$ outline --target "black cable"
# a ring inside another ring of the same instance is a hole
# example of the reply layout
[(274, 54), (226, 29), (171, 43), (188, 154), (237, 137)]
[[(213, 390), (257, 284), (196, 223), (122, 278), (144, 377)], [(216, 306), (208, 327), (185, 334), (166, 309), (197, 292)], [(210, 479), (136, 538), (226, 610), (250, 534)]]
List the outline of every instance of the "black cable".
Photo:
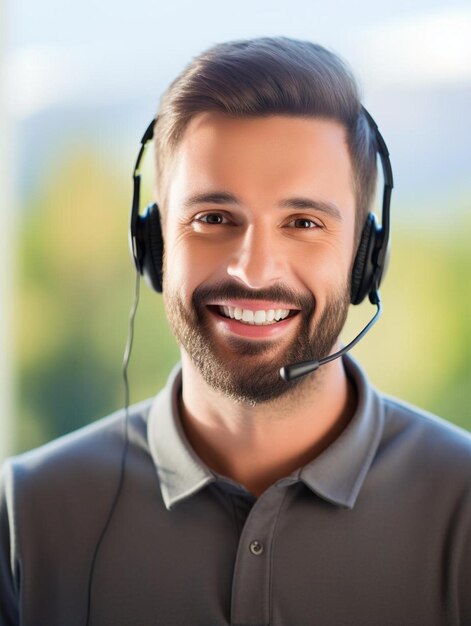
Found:
[(124, 442), (121, 460), (120, 472), (118, 486), (104, 526), (96, 545), (91, 564), (88, 583), (87, 600), (87, 609), (86, 626), (89, 626), (91, 610), (91, 595), (94, 570), (101, 545), (109, 526), (117, 504), (124, 482), (126, 461), (129, 444), (129, 396), (128, 367), (133, 344), (134, 332), (134, 322), (139, 300), (140, 274), (136, 269), (136, 278), (134, 302), (130, 313), (127, 340), (123, 358), (122, 373), (124, 382), (125, 398)]

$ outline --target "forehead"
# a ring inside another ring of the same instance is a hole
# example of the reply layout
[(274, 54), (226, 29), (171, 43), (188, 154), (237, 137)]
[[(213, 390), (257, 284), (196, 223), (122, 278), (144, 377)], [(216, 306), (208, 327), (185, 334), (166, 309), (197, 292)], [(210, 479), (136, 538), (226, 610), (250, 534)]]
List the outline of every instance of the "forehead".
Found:
[[(218, 188), (248, 196), (261, 193), (267, 196), (286, 192), (288, 187), (297, 192), (314, 193), (326, 196), (352, 192), (351, 164), (347, 146), (345, 129), (340, 123), (326, 119), (281, 115), (243, 119), (212, 112), (197, 114), (190, 122), (176, 151), (169, 182), (169, 199), (171, 205), (171, 196), (180, 196), (184, 192), (193, 193)], [(331, 200), (342, 201), (340, 197)]]

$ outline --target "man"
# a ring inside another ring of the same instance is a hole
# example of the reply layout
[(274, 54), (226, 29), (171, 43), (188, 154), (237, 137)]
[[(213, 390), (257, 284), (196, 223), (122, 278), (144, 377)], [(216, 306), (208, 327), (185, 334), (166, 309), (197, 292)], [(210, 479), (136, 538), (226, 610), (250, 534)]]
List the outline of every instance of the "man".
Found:
[[(352, 272), (375, 192), (377, 144), (350, 72), (336, 56), (317, 45), (279, 37), (218, 45), (200, 56), (174, 81), (164, 96), (154, 130), (157, 162), (156, 195), (163, 238), (163, 296), (170, 325), (181, 347), (181, 360), (157, 397), (129, 409), (129, 447), (126, 442), (124, 411), (6, 463), (2, 483), (0, 601), (2, 624), (42, 625), (285, 626), (471, 625), (471, 439), (464, 431), (373, 390), (359, 365), (348, 355), (320, 366), (314, 373), (286, 383), (279, 369), (293, 362), (322, 359), (340, 349), (339, 338), (352, 297)], [(158, 257), (157, 245), (150, 238), (146, 254)]]

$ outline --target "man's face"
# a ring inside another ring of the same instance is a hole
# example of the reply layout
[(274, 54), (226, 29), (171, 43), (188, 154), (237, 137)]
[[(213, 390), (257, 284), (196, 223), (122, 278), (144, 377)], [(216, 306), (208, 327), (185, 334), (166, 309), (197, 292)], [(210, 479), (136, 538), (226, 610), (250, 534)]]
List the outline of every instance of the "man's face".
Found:
[(292, 362), (322, 358), (332, 352), (346, 318), (350, 297), (350, 270), (353, 253), (355, 204), (351, 167), (343, 127), (335, 121), (279, 115), (263, 118), (235, 119), (216, 113), (201, 113), (192, 120), (185, 132), (169, 175), (164, 238), (163, 294), (166, 311), (173, 333), (206, 382), (232, 399), (253, 405), (287, 395), (309, 378), (288, 383), (280, 379), (279, 368)]

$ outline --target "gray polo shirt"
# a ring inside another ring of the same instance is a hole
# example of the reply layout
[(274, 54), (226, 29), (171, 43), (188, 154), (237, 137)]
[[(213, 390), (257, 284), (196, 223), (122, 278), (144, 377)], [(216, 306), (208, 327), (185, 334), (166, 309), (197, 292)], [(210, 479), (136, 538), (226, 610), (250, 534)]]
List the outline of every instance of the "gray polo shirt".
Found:
[[(179, 422), (177, 398), (181, 384), (180, 365), (174, 368), (165, 387), (156, 398), (131, 407), (130, 440), (124, 486), (95, 564), (91, 601), (91, 625), (130, 626), (418, 626), (471, 625), (471, 437), (463, 430), (373, 390), (357, 363), (347, 355), (343, 364), (357, 388), (359, 401), (355, 415), (341, 435), (313, 461), (272, 485), (258, 499), (238, 483), (207, 468), (190, 446)], [(116, 491), (123, 443), (124, 416), (122, 411), (31, 452), (12, 458), (4, 465), (1, 484), (0, 551), (0, 622), (2, 626), (85, 626), (88, 579), (93, 552)]]

